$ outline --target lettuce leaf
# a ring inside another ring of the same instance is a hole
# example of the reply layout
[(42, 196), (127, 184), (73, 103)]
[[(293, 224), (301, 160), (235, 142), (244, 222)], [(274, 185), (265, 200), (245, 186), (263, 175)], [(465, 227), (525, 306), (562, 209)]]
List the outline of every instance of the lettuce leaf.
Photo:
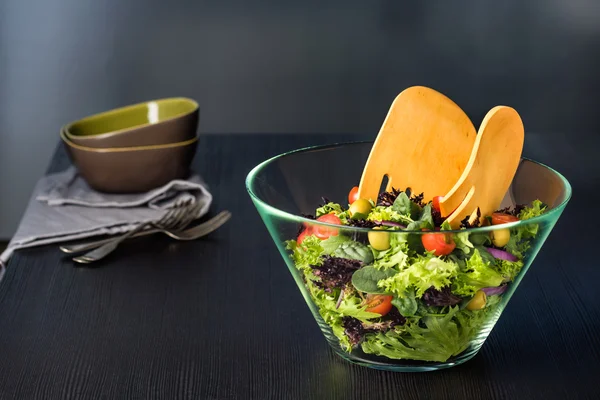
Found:
[(492, 243), (491, 240), (489, 233), (485, 232), (486, 233), (472, 233), (469, 237), (470, 242), (474, 245), (477, 246), (483, 246), (488, 245)]
[(525, 220), (542, 215), (546, 211), (547, 207), (544, 203), (537, 199), (532, 202), (530, 206), (525, 207), (519, 212), (518, 219)]
[(386, 292), (378, 286), (378, 282), (383, 279), (385, 279), (395, 274), (395, 270), (391, 269), (381, 270), (376, 269), (372, 266), (366, 266), (355, 271), (352, 276), (352, 284), (358, 291), (373, 294), (383, 294)]
[(406, 266), (395, 275), (389, 278), (379, 281), (378, 285), (388, 293), (392, 293), (402, 298), (409, 289), (414, 288), (416, 297), (420, 298), (427, 289), (433, 286), (434, 288), (438, 289), (451, 284), (450, 280), (456, 273), (458, 269), (458, 264), (450, 260), (445, 261), (430, 254), (424, 256), (418, 255), (411, 264)]
[(466, 260), (465, 265), (458, 274), (452, 286), (452, 292), (457, 295), (465, 297), (472, 296), (478, 290), (485, 287), (495, 287), (500, 285), (504, 280), (503, 276), (491, 267), (489, 262), (484, 261), (479, 252), (479, 250), (475, 249), (472, 256)]
[(430, 316), (424, 317), (419, 321), (412, 321), (404, 326), (385, 333), (367, 334), (361, 346), (365, 353), (374, 354), (394, 359), (409, 359), (426, 361), (443, 362), (447, 361), (450, 357), (458, 355), (468, 348), (472, 339), (479, 331), (489, 315), (496, 307), (487, 307), (482, 310), (476, 311), (460, 310), (458, 306), (450, 308), (447, 314), (440, 316)]
[(432, 229), (436, 226), (435, 225), (432, 214), (432, 207), (431, 203), (426, 204), (421, 211), (421, 213), (419, 219), (418, 219), (421, 223), (421, 228), (425, 228)]
[(405, 239), (406, 234), (392, 233), (390, 236), (390, 248), (386, 250), (377, 252), (373, 265), (376, 269), (384, 269), (393, 268), (402, 269), (406, 267), (408, 263), (408, 246)]
[(320, 245), (326, 254), (331, 255), (335, 252), (337, 248), (341, 246), (344, 243), (351, 241), (349, 237), (339, 234), (330, 237), (320, 242)]
[(335, 215), (340, 219), (343, 224), (348, 224), (349, 214), (347, 209), (345, 212), (341, 205), (337, 203), (330, 202), (316, 209), (316, 214), (315, 212), (317, 218), (324, 215), (331, 213)]
[(337, 257), (360, 261), (364, 264), (367, 265), (372, 263), (374, 258), (373, 253), (370, 247), (359, 242), (353, 241), (346, 241), (338, 246), (333, 253), (334, 256)]
[(354, 295), (345, 295), (340, 305), (336, 308), (337, 300), (339, 296), (339, 290), (329, 293), (307, 281), (307, 287), (315, 304), (316, 305), (323, 320), (331, 327), (334, 334), (339, 340), (342, 348), (347, 351), (351, 350), (352, 346), (345, 332), (342, 321), (343, 316), (350, 316), (363, 322), (367, 322), (372, 319), (380, 318), (380, 314), (365, 311), (367, 306), (362, 304), (362, 299)]
[(447, 220), (444, 220), (441, 225), (440, 228), (440, 230), (451, 230), (453, 229), (450, 224)]
[(456, 244), (456, 248), (460, 250), (466, 254), (469, 254), (474, 247), (473, 243), (469, 240), (469, 232), (465, 230), (466, 231), (455, 234), (453, 238)]
[(392, 209), (402, 215), (407, 216), (414, 220), (418, 219), (421, 212), (421, 207), (410, 199), (406, 192), (401, 192), (397, 197), (392, 205)]
[(340, 204), (331, 202), (328, 203), (316, 209), (316, 216), (317, 218), (323, 215), (324, 215), (328, 214), (332, 212), (336, 214), (344, 212)]
[[(411, 231), (418, 231), (424, 229), (430, 229), (430, 230), (434, 228), (434, 223), (433, 219), (432, 214), (431, 204), (427, 204), (422, 210), (419, 209), (420, 214), (418, 214), (414, 221), (407, 226), (406, 230)], [(408, 238), (410, 243), (412, 239), (418, 239), (419, 246), (421, 244), (421, 240), (419, 235), (411, 235), (413, 236)], [(418, 205), (415, 206), (419, 207)]]
[(311, 235), (306, 237), (299, 246), (295, 240), (290, 240), (286, 242), (286, 248), (292, 251), (291, 257), (294, 262), (297, 269), (303, 272), (308, 279), (316, 279), (312, 271), (311, 265), (322, 265), (322, 260), (321, 256), (325, 253), (321, 245), (321, 240), (313, 235)]
[[(527, 224), (511, 230), (511, 236), (505, 248), (506, 250), (520, 259), (522, 259), (531, 246), (529, 238), (530, 239), (534, 238), (537, 234), (539, 229), (539, 224)], [(518, 215), (519, 219), (525, 220), (542, 215), (546, 211), (547, 207), (539, 200), (534, 200), (531, 205), (523, 208)]]
[(410, 217), (403, 215), (393, 209), (392, 206), (377, 206), (372, 209), (367, 218), (367, 220), (374, 221), (392, 221), (400, 223), (409, 223), (414, 221)]
[(350, 351), (352, 347), (347, 335), (346, 337), (341, 317), (337, 312), (330, 310), (335, 310), (336, 298), (333, 293), (328, 293), (307, 281), (307, 287), (311, 295), (312, 299), (317, 307), (322, 318), (331, 328), (334, 334), (340, 342), (341, 347), (347, 351)]
[(495, 269), (499, 271), (499, 273), (503, 276), (505, 281), (513, 281), (522, 269), (524, 265), (523, 261), (519, 260), (514, 262), (503, 260), (497, 260), (495, 265)]
[[(525, 220), (542, 215), (546, 210), (547, 206), (543, 204), (540, 200), (534, 200), (531, 205), (522, 209), (517, 217), (522, 220)], [(518, 229), (519, 233), (520, 239), (527, 239), (534, 238), (537, 234), (539, 226), (538, 224), (528, 224), (523, 226)]]
[(415, 297), (414, 291), (411, 289), (404, 294), (404, 296), (400, 297), (395, 296), (392, 301), (392, 303), (398, 310), (402, 316), (407, 317), (414, 316), (417, 311), (418, 307)]
[(345, 296), (337, 309), (335, 307), (335, 302), (333, 305), (333, 310), (329, 302), (327, 308), (330, 312), (337, 312), (341, 317), (346, 316), (350, 316), (355, 318), (363, 322), (367, 322), (372, 319), (381, 317), (381, 314), (366, 311), (367, 305), (363, 303), (361, 298), (357, 296)]

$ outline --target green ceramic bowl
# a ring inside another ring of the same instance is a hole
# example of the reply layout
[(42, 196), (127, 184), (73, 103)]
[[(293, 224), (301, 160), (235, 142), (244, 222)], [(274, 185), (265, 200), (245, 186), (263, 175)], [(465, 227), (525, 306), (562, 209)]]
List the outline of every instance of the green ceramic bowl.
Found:
[(110, 148), (94, 148), (82, 146), (74, 143), (67, 138), (65, 133), (61, 130), (61, 138), (73, 163), (77, 167), (80, 174), (92, 188), (100, 192), (115, 193), (136, 193), (148, 191), (166, 184), (175, 179), (185, 179), (189, 173), (189, 167), (197, 148), (197, 137), (181, 142), (160, 145)]
[(110, 148), (160, 145), (188, 141), (196, 136), (199, 116), (199, 107), (196, 101), (186, 98), (166, 98), (132, 105), (112, 110), (84, 118), (66, 125), (61, 129), (68, 140), (77, 145), (93, 148)]

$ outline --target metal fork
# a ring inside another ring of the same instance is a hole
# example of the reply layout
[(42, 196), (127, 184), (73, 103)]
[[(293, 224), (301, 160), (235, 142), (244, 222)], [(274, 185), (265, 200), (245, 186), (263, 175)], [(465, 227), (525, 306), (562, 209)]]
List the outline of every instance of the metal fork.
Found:
[[(175, 231), (171, 230), (156, 229), (156, 228), (147, 229), (132, 236), (129, 238), (134, 238), (151, 235), (158, 233), (162, 233), (176, 240), (183, 241), (195, 240), (212, 232), (217, 229), (225, 223), (231, 218), (231, 212), (227, 211), (223, 211), (212, 218), (196, 226), (182, 230)], [(115, 236), (107, 239), (95, 240), (74, 244), (66, 244), (59, 247), (62, 252), (68, 254), (82, 253), (90, 251), (115, 240)]]
[(114, 251), (118, 246), (121, 243), (149, 226), (152, 226), (158, 229), (171, 230), (175, 231), (183, 229), (191, 223), (197, 216), (198, 212), (203, 205), (196, 203), (194, 204), (175, 208), (168, 211), (158, 220), (139, 224), (136, 228), (106, 244), (99, 247), (81, 256), (73, 258), (74, 261), (80, 263), (90, 263), (102, 259)]

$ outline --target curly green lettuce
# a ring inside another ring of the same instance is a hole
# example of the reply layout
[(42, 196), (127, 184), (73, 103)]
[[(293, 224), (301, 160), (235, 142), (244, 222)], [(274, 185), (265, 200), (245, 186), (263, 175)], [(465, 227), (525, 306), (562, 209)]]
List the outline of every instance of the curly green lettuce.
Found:
[(494, 287), (498, 286), (504, 281), (504, 277), (492, 267), (490, 262), (486, 262), (480, 255), (479, 250), (475, 249), (471, 257), (461, 267), (452, 286), (452, 292), (459, 296), (468, 297), (474, 295), (476, 291), (485, 287)]
[(295, 240), (286, 241), (286, 249), (291, 250), (291, 257), (297, 269), (303, 272), (308, 279), (315, 279), (311, 265), (322, 265), (322, 257), (324, 250), (321, 245), (321, 240), (312, 235), (306, 237), (299, 246)]
[(332, 293), (328, 293), (308, 281), (306, 285), (317, 307), (322, 318), (331, 328), (335, 336), (339, 339), (341, 347), (346, 351), (351, 351), (352, 347), (345, 333), (342, 321), (343, 316), (350, 316), (366, 323), (369, 319), (380, 318), (379, 314), (373, 313), (366, 311), (366, 305), (362, 304), (362, 299), (354, 295), (345, 295), (343, 299), (336, 309), (337, 300), (339, 296), (339, 289)]
[(377, 252), (373, 265), (376, 269), (384, 269), (393, 268), (402, 269), (406, 267), (408, 263), (408, 245), (406, 241), (406, 234), (396, 233), (390, 235), (390, 248), (386, 250)]
[(413, 321), (386, 333), (367, 334), (361, 346), (364, 352), (394, 359), (408, 359), (439, 362), (446, 362), (450, 357), (458, 355), (468, 348), (473, 337), (478, 333), (490, 314), (498, 307), (493, 305), (478, 311), (461, 310), (458, 306), (450, 307), (448, 313), (442, 316), (427, 316)]
[[(537, 235), (539, 228), (539, 224), (525, 224), (515, 229), (511, 229), (511, 236), (509, 241), (505, 248), (507, 251), (521, 259), (525, 256), (531, 245), (530, 240)], [(523, 208), (517, 217), (522, 220), (527, 220), (542, 215), (547, 210), (547, 206), (539, 200), (534, 200), (531, 205)]]
[(331, 202), (328, 203), (316, 209), (316, 216), (317, 218), (323, 215), (325, 215), (333, 212), (333, 213), (337, 214), (345, 212), (344, 211), (340, 204)]
[(317, 218), (324, 215), (331, 213), (335, 215), (340, 219), (343, 224), (347, 224), (350, 217), (348, 210), (344, 210), (341, 205), (337, 203), (330, 202), (316, 209), (316, 216)]
[(510, 282), (508, 281), (513, 281), (520, 272), (524, 265), (523, 260), (518, 260), (513, 262), (504, 260), (496, 260), (495, 269), (503, 276), (505, 281)]
[(433, 287), (438, 290), (451, 284), (451, 278), (455, 276), (458, 270), (458, 264), (450, 260), (443, 260), (428, 253), (425, 255), (417, 255), (410, 264), (406, 264), (405, 267), (392, 277), (379, 281), (378, 285), (388, 293), (402, 297), (409, 289), (414, 288), (416, 295), (419, 299), (428, 288)]
[(524, 207), (519, 213), (518, 218), (521, 220), (525, 220), (542, 215), (547, 209), (547, 205), (546, 205), (541, 201), (536, 199), (532, 202), (530, 206)]
[(401, 223), (409, 223), (414, 221), (410, 217), (402, 214), (394, 210), (392, 206), (375, 206), (371, 211), (367, 217), (367, 220), (374, 221), (391, 221)]

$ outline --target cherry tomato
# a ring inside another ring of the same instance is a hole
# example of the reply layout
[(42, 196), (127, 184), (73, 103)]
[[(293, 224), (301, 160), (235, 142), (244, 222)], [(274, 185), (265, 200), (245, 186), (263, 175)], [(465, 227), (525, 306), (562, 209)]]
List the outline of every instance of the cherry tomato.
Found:
[(348, 196), (348, 200), (349, 204), (351, 204), (358, 200), (358, 186), (354, 186), (350, 191)]
[[(337, 236), (339, 233), (339, 229), (322, 226), (314, 226), (312, 231), (314, 235), (320, 239), (324, 240), (332, 236)], [(326, 214), (319, 217), (317, 221), (323, 222), (331, 224), (342, 225), (341, 221), (336, 215), (329, 213), (331, 214)]]
[(390, 311), (392, 307), (392, 302), (393, 296), (385, 295), (374, 295), (370, 294), (366, 296), (367, 306), (366, 311), (376, 313), (382, 316), (386, 315)]
[(492, 216), (492, 224), (495, 225), (513, 222), (519, 221), (520, 220), (516, 217), (512, 215), (503, 213), (493, 213)]
[(437, 233), (428, 233), (421, 236), (422, 243), (426, 251), (431, 252), (437, 256), (441, 256), (450, 254), (455, 248), (456, 244), (449, 234)]
[(307, 228), (303, 230), (300, 234), (297, 239), (297, 244), (299, 245), (303, 242), (306, 237), (312, 235), (312, 231), (311, 228), (307, 227)]
[(443, 198), (443, 196), (434, 196), (432, 200), (432, 207), (439, 212), (440, 210), (440, 206), (439, 204), (440, 202)]

